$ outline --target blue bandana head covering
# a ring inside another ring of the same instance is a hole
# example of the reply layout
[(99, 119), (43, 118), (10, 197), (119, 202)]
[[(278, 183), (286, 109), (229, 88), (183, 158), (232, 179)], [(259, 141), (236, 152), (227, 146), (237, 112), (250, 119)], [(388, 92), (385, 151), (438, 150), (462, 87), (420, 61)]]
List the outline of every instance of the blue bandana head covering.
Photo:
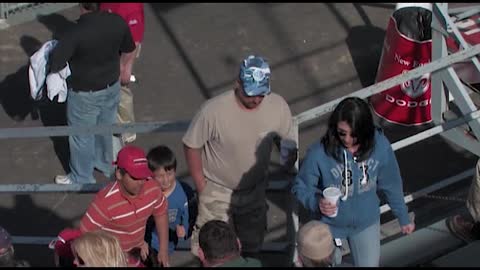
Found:
[(271, 92), (270, 87), (270, 69), (267, 61), (261, 57), (251, 55), (244, 59), (240, 68), (240, 78), (244, 91), (247, 96), (251, 96), (266, 95)]

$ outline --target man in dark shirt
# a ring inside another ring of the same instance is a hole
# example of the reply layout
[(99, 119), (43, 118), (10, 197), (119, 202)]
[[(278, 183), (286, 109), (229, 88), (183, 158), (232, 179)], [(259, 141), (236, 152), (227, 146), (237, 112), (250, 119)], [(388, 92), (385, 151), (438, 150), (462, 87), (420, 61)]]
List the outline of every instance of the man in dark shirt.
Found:
[[(120, 16), (99, 10), (99, 3), (80, 3), (81, 15), (77, 22), (59, 41), (50, 56), (50, 73), (60, 72), (68, 63), (72, 75), (67, 78), (68, 89), (67, 104), (67, 121), (69, 126), (99, 125), (115, 123), (120, 93), (120, 58), (123, 53), (132, 53), (136, 48), (128, 26)], [(70, 151), (70, 173), (66, 175), (57, 175), (54, 180), (58, 184), (87, 183), (96, 183), (93, 173), (94, 167), (103, 172), (109, 178), (113, 172), (112, 159), (112, 142), (111, 135), (95, 135), (75, 135), (69, 137)]]

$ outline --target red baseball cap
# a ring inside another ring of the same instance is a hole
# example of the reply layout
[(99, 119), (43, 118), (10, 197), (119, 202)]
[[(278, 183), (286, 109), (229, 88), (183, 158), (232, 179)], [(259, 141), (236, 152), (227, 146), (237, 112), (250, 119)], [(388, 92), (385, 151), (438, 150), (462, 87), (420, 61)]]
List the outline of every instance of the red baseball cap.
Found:
[(78, 229), (66, 228), (60, 232), (56, 239), (52, 240), (49, 245), (49, 249), (54, 249), (55, 253), (60, 257), (69, 258), (73, 259), (75, 257), (74, 256), (71, 249), (71, 245), (72, 241), (81, 236), (82, 232)]
[(152, 171), (148, 168), (148, 162), (144, 150), (138, 147), (131, 145), (127, 145), (118, 152), (117, 161), (113, 163), (124, 170), (131, 176), (136, 180), (142, 180), (151, 178), (153, 175)]

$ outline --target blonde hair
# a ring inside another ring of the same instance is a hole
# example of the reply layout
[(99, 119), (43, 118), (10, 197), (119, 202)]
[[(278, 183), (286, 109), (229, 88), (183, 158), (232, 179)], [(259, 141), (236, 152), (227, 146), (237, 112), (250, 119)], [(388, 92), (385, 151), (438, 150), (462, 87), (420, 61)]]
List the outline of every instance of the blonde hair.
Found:
[(91, 267), (127, 267), (127, 261), (126, 256), (121, 248), (120, 243), (116, 237), (107, 232), (101, 230), (89, 232), (83, 234), (72, 242), (72, 252), (84, 262), (84, 266)]
[(304, 265), (308, 267), (324, 266), (329, 264), (335, 248), (332, 235), (328, 226), (328, 225), (316, 220), (312, 220), (303, 225), (300, 229), (297, 236), (298, 251)]

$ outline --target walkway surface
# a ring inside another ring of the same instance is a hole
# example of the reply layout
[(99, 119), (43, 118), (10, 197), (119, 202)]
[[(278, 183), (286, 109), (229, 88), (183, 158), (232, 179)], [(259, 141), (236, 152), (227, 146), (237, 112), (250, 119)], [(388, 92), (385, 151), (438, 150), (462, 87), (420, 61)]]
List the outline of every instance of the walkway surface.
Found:
[[(394, 6), (390, 4), (314, 3), (275, 3), (271, 4), (243, 3), (219, 3), (167, 4), (145, 3), (146, 27), (145, 38), (141, 57), (134, 68), (138, 83), (133, 86), (137, 122), (190, 120), (205, 100), (231, 88), (237, 75), (240, 61), (249, 54), (259, 54), (268, 59), (272, 68), (272, 89), (287, 99), (294, 115), (374, 83), (387, 23)], [(46, 40), (59, 37), (79, 15), (78, 7), (66, 10), (0, 31), (0, 128), (15, 127), (50, 126), (65, 124), (65, 105), (51, 102), (33, 104), (28, 97), (28, 59)], [(65, 193), (41, 194), (12, 194), (0, 193), (0, 223), (15, 236), (53, 236), (65, 227), (77, 225), (93, 195)], [(67, 138), (39, 138), (35, 139), (5, 139), (0, 141), (0, 166), (2, 173), (0, 184), (39, 183), (53, 183), (54, 175), (64, 173), (68, 156)], [(410, 193), (430, 185), (445, 178), (473, 168), (476, 158), (473, 154), (436, 136), (396, 152), (404, 180), (405, 193)], [(177, 155), (179, 163), (177, 174), (181, 179), (188, 177), (181, 142), (183, 131), (167, 133), (139, 134), (135, 144), (147, 149), (162, 143), (170, 146)], [(273, 193), (268, 196), (270, 206), (268, 243), (284, 241), (287, 201), (284, 193)], [(18, 255), (31, 261), (34, 266), (52, 266), (51, 252), (43, 245), (17, 245)], [(300, 157), (304, 156), (307, 147), (324, 133), (326, 116), (300, 127)], [(428, 127), (409, 128), (394, 126), (380, 122), (392, 143)], [(431, 205), (424, 216), (416, 215), (417, 220), (428, 223), (428, 213), (436, 209), (435, 202), (440, 201), (448, 206), (456, 202), (458, 207), (462, 202), (440, 200), (432, 197), (420, 199), (410, 205), (410, 212), (423, 205)], [(285, 266), (285, 256), (265, 254), (265, 264), (273, 266)], [(189, 261), (186, 256), (180, 256), (179, 265), (188, 265)], [(277, 159), (272, 157), (272, 171), (277, 168)], [(381, 218), (386, 222), (393, 218), (387, 214)], [(97, 175), (99, 182), (106, 180)], [(460, 200), (464, 194), (458, 193)]]

